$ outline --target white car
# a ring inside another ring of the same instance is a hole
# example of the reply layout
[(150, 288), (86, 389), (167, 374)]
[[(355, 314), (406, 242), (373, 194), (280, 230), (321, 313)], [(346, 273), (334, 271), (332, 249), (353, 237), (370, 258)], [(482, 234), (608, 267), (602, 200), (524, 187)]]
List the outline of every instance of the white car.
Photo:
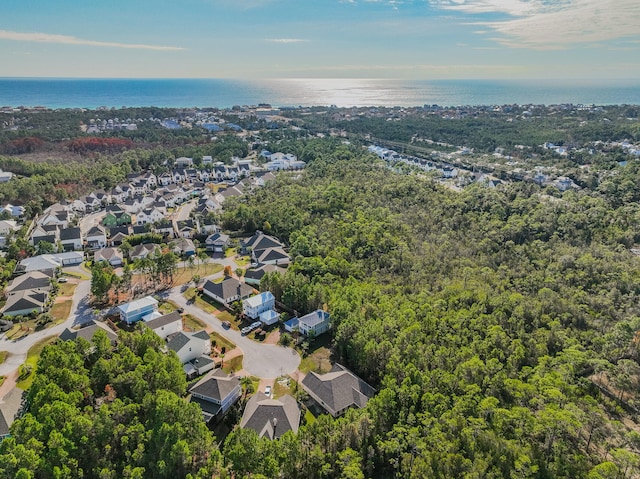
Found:
[(270, 398), (271, 398), (271, 389), (272, 389), (270, 385), (268, 385), (265, 387), (264, 394)]

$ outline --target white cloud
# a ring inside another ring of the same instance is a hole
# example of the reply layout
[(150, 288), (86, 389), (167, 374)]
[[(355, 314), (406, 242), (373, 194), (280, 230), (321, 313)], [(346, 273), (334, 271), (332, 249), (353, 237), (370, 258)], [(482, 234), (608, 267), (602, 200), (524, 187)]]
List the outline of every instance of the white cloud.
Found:
[(43, 33), (33, 32), (19, 32), (4, 30), (0, 30), (0, 40), (7, 40), (46, 43), (47, 43), (94, 46), (130, 49), (157, 50), (158, 51), (175, 51), (184, 50), (184, 48), (178, 47), (138, 44), (134, 44), (114, 42), (107, 42), (81, 39), (73, 36)]
[(304, 43), (310, 41), (308, 40), (296, 38), (273, 38), (271, 39), (266, 39), (265, 41), (272, 43), (288, 44), (297, 43)]
[(538, 49), (558, 49), (573, 44), (585, 44), (627, 37), (637, 37), (640, 23), (640, 5), (637, 0), (500, 0), (430, 0), (433, 7), (469, 14), (486, 14), (491, 13), (508, 15), (513, 18), (477, 23), (476, 25), (489, 28), (501, 35), (497, 40), (505, 46)]

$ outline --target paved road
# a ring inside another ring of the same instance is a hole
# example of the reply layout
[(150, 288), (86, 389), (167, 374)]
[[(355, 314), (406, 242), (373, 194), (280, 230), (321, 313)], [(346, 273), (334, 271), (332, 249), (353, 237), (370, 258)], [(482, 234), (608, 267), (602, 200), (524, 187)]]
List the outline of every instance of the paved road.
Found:
[(189, 219), (191, 211), (195, 208), (197, 200), (193, 199), (188, 201), (177, 207), (174, 216), (175, 221), (181, 221)]
[(0, 337), (0, 351), (7, 351), (11, 354), (6, 361), (0, 365), (0, 375), (8, 375), (18, 368), (25, 361), (28, 350), (32, 346), (38, 341), (51, 336), (57, 336), (67, 328), (89, 322), (93, 317), (93, 312), (87, 301), (90, 291), (90, 280), (79, 281), (72, 298), (72, 305), (71, 312), (68, 319), (62, 323), (50, 328), (33, 333), (23, 338), (15, 341), (6, 338), (6, 334)]
[(213, 330), (235, 343), (244, 353), (243, 368), (250, 374), (262, 378), (274, 378), (294, 372), (300, 363), (300, 357), (295, 350), (277, 345), (263, 344), (252, 340), (237, 331), (223, 328), (219, 319), (194, 305), (188, 304), (186, 298), (179, 293), (179, 288), (175, 288), (167, 295), (169, 299), (185, 309), (185, 313), (191, 314), (211, 326)]

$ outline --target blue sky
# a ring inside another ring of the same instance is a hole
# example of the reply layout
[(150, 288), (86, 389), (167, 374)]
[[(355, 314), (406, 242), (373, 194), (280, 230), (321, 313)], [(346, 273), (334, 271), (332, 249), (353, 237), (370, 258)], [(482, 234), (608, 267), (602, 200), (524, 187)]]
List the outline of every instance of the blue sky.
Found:
[(640, 0), (152, 0), (114, 0), (98, 2), (91, 0), (5, 0), (0, 3), (0, 77), (47, 77), (270, 78), (405, 78), (416, 79), (483, 78), (552, 78), (637, 79), (640, 75)]

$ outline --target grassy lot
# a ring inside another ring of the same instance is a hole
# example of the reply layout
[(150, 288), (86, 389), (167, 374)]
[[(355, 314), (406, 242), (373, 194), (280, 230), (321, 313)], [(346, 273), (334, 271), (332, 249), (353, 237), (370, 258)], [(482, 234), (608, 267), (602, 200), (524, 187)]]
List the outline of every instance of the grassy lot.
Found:
[(210, 335), (211, 340), (216, 342), (217, 347), (220, 348), (225, 347), (226, 352), (230, 352), (232, 350), (236, 348), (236, 345), (216, 332), (212, 332)]
[(224, 364), (222, 371), (228, 374), (238, 371), (242, 369), (243, 356), (238, 356), (226, 361), (225, 359)]
[(69, 283), (62, 283), (60, 284), (59, 285), (59, 291), (58, 295), (61, 296), (72, 296), (77, 286), (77, 284)]
[(90, 280), (91, 278), (91, 276), (90, 275), (86, 275), (74, 272), (65, 272), (64, 271), (63, 276), (67, 276), (75, 278), (82, 280)]
[(31, 374), (25, 379), (17, 383), (17, 387), (21, 389), (26, 390), (30, 387), (33, 381), (38, 360), (41, 353), (45, 346), (52, 343), (58, 339), (57, 336), (52, 336), (54, 337), (45, 338), (39, 341), (32, 346), (28, 351), (26, 360), (24, 364), (30, 366), (32, 370)]
[(55, 303), (51, 308), (50, 313), (54, 319), (56, 323), (62, 322), (68, 318), (70, 314), (72, 305), (72, 300), (66, 300), (64, 301)]
[(206, 263), (198, 266), (184, 268), (179, 268), (174, 277), (174, 285), (179, 285), (189, 283), (192, 279), (194, 275), (198, 275), (202, 278), (219, 272), (223, 270), (223, 266), (217, 263)]
[(239, 266), (246, 266), (250, 264), (251, 260), (250, 256), (246, 255), (248, 256), (241, 256), (235, 259), (235, 263)]
[(231, 257), (237, 254), (237, 248), (227, 248), (225, 252), (225, 257)]
[(7, 358), (9, 354), (7, 351), (0, 351), (0, 364), (4, 363), (4, 362)]
[(276, 399), (285, 395), (293, 395), (293, 388), (295, 387), (294, 380), (285, 376), (277, 379), (274, 384), (273, 391), (273, 397)]
[(206, 328), (206, 325), (199, 319), (190, 314), (186, 314), (183, 318), (183, 327), (192, 331), (198, 331)]
[(307, 356), (303, 358), (298, 369), (305, 373), (312, 371), (319, 373), (324, 373), (329, 372), (332, 366), (331, 363), (331, 352), (326, 346), (320, 346)]
[(222, 321), (228, 321), (232, 323), (232, 328), (238, 330), (239, 328), (234, 324), (235, 318), (230, 312), (226, 311), (222, 311), (217, 314), (218, 319)]
[(0, 376), (0, 386), (2, 386), (6, 378), (5, 376)]
[(174, 311), (178, 310), (179, 306), (175, 303), (172, 301), (165, 301), (160, 304), (158, 308), (159, 312), (163, 314), (168, 314)]

